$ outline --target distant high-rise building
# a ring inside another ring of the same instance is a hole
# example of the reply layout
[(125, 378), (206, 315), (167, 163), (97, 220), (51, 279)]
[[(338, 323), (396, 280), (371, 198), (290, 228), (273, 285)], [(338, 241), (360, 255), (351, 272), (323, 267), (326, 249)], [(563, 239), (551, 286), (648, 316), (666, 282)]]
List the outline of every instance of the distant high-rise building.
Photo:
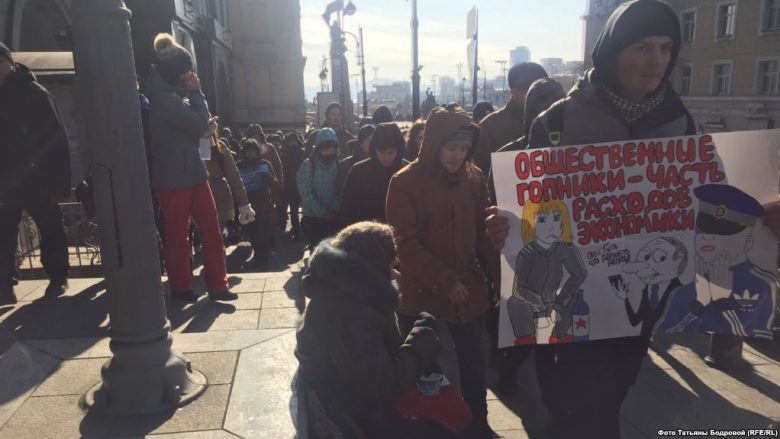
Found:
[(448, 103), (456, 101), (459, 97), (459, 91), (457, 91), (455, 86), (456, 82), (455, 79), (449, 76), (438, 77), (438, 87), (437, 100), (441, 103)]
[(523, 63), (526, 63), (530, 61), (530, 50), (524, 46), (520, 46), (510, 51), (510, 65), (512, 66)]
[(546, 71), (550, 76), (563, 74), (565, 66), (562, 58), (541, 58), (540, 63)]
[(574, 75), (578, 76), (582, 74), (584, 70), (584, 66), (583, 61), (575, 60), (571, 60), (564, 63), (564, 74), (570, 75)]

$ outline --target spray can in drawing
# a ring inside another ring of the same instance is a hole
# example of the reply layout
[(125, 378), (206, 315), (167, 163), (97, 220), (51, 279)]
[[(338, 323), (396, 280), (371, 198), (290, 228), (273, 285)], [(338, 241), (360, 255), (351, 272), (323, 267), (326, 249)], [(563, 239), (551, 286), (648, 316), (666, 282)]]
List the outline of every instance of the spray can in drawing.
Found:
[(577, 291), (575, 300), (576, 300), (572, 315), (572, 326), (573, 342), (588, 341), (589, 339), (590, 323), (589, 319), (590, 315), (589, 307), (584, 298), (584, 293), (581, 289)]

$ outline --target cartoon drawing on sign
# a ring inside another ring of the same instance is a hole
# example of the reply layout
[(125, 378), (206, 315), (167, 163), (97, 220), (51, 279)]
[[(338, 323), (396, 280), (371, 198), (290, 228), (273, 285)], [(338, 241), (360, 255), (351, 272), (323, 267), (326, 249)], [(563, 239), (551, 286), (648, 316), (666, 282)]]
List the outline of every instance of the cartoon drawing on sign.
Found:
[(685, 285), (672, 295), (669, 305), (655, 332), (678, 332), (688, 330), (696, 330), (772, 339), (770, 327), (773, 307), (772, 288), (775, 278), (771, 271), (756, 265), (747, 257), (753, 246), (753, 228), (758, 218), (764, 214), (764, 209), (757, 200), (736, 187), (718, 184), (707, 184), (693, 190), (699, 202), (699, 210), (696, 220), (695, 238), (697, 282)]
[[(577, 301), (577, 291), (587, 277), (587, 271), (578, 250), (572, 243), (572, 229), (568, 209), (562, 201), (552, 200), (539, 203), (526, 203), (522, 212), (521, 236), (525, 246), (517, 254), (512, 294), (507, 303), (508, 313), (515, 337), (515, 345), (537, 344), (537, 329), (549, 327), (555, 321), (549, 343), (570, 343), (573, 339), (571, 332), (573, 313)], [(561, 287), (564, 275), (564, 268), (569, 277)]]
[(652, 335), (655, 326), (664, 313), (668, 301), (671, 294), (682, 286), (679, 278), (686, 268), (688, 261), (688, 252), (684, 243), (674, 237), (659, 237), (645, 244), (638, 252), (633, 261), (622, 266), (622, 271), (637, 278), (644, 285), (641, 291), (641, 298), (637, 310), (633, 307), (630, 295), (630, 282), (624, 280), (622, 275), (609, 276), (609, 280), (618, 298), (624, 300), (629, 322), (635, 327), (642, 323), (640, 335), (645, 336)]

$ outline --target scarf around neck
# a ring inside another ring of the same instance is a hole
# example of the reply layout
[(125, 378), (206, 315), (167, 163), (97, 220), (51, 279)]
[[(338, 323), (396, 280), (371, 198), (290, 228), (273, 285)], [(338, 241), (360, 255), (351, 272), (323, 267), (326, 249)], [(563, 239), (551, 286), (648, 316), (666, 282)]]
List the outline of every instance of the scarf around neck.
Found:
[(662, 103), (666, 94), (667, 85), (663, 84), (650, 96), (642, 102), (637, 103), (626, 99), (619, 96), (613, 92), (607, 87), (602, 87), (609, 101), (620, 114), (621, 118), (628, 123), (632, 123), (637, 121), (648, 114)]

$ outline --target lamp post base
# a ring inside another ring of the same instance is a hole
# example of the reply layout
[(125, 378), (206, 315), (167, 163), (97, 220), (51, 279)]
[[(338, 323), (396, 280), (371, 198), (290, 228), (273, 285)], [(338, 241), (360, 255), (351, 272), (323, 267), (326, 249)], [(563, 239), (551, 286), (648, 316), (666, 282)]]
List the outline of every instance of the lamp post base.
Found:
[(101, 372), (103, 380), (87, 392), (81, 399), (81, 406), (109, 415), (142, 415), (158, 413), (181, 407), (196, 399), (205, 391), (208, 384), (205, 376), (200, 372), (193, 369), (189, 360), (171, 350), (172, 336), (169, 334), (159, 340), (141, 345), (121, 343), (112, 341), (111, 346), (114, 356), (103, 365)]

